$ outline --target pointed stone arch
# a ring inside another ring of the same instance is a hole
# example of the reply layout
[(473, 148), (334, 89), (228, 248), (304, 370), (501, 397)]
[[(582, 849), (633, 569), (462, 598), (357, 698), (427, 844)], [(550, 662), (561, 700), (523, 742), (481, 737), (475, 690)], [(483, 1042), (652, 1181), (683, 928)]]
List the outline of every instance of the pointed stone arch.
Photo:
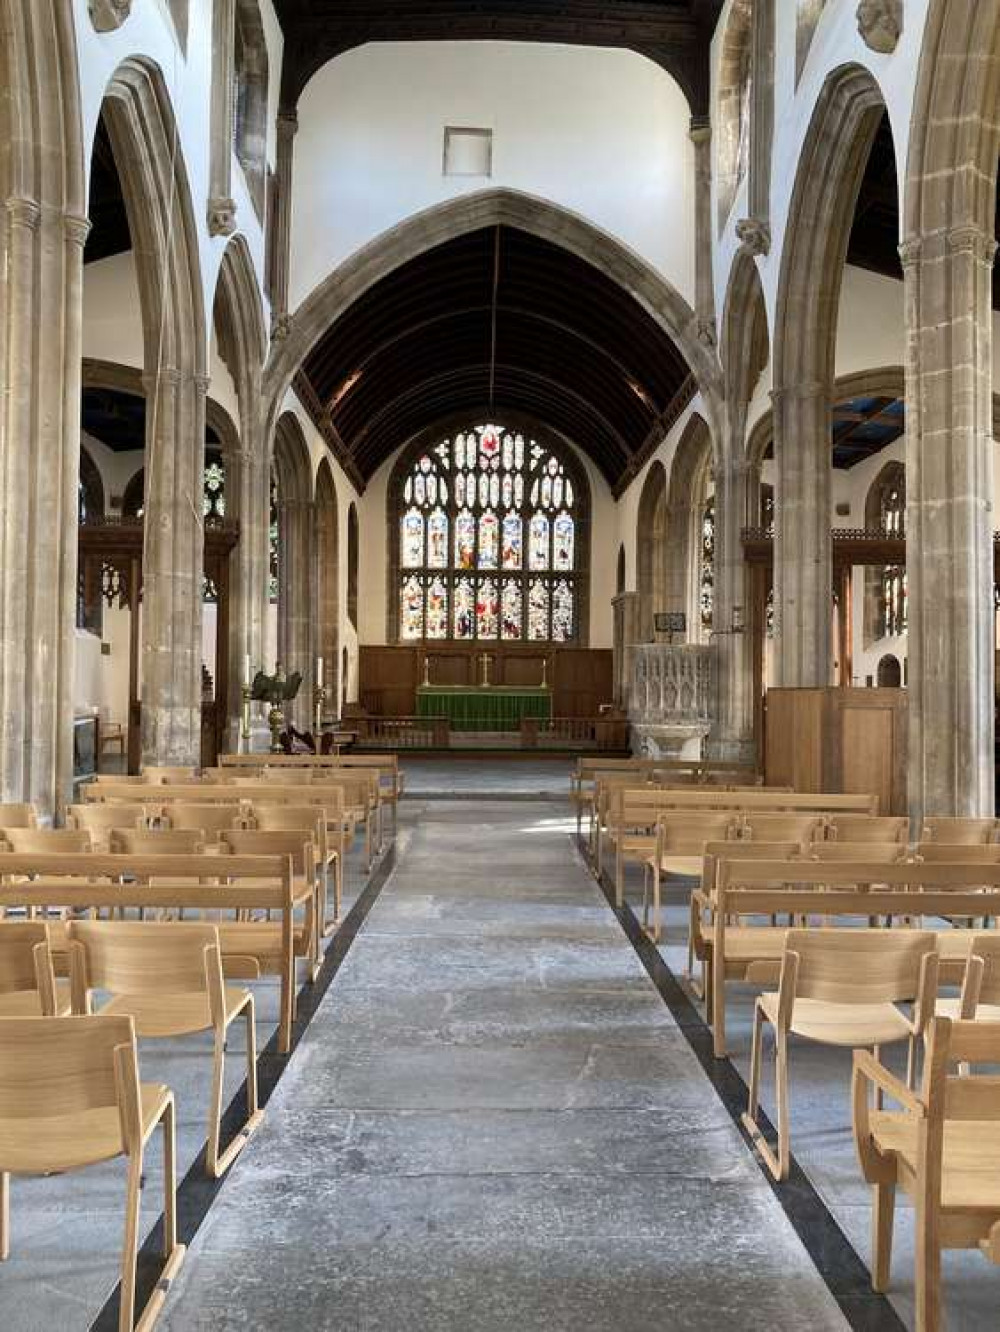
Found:
[(269, 569), (269, 475), (261, 419), (261, 380), (267, 344), (262, 297), (246, 239), (237, 235), (226, 246), (218, 274), (213, 311), (218, 349), (236, 388), (239, 416), (239, 448), (231, 453), (227, 468), (227, 495), (231, 504), (231, 513), (240, 523), (240, 539), (233, 556), (232, 599), (230, 622), (228, 712), (232, 726), (237, 724), (241, 711), (240, 671), (235, 668), (248, 654), (252, 661), (263, 661), (268, 607)]
[(665, 561), (665, 600), (663, 610), (684, 612), (687, 617), (687, 640), (696, 643), (701, 635), (699, 585), (701, 564), (701, 522), (712, 474), (713, 454), (712, 436), (705, 418), (696, 412), (691, 415), (677, 444), (670, 470), (667, 495)]
[(636, 589), (639, 597), (638, 616), (638, 639), (642, 642), (654, 641), (654, 613), (665, 609), (666, 581), (666, 530), (667, 484), (666, 470), (661, 460), (655, 459), (648, 469), (639, 498), (636, 538)]
[(415, 214), (368, 244), (331, 272), (289, 316), (285, 334), (274, 344), (265, 375), (264, 388), (269, 417), (274, 417), (295, 374), (320, 336), (362, 295), (379, 280), (418, 255), (456, 237), (488, 227), (507, 225), (545, 239), (593, 264), (628, 293), (666, 330), (687, 362), (703, 396), (706, 412), (711, 418), (721, 412), (721, 376), (715, 351), (699, 340), (697, 321), (689, 304), (669, 282), (630, 249), (577, 214), (542, 199), (511, 189), (492, 189), (463, 196)]
[(197, 763), (201, 747), (201, 653), (203, 541), (202, 501), (207, 360), (206, 328), (197, 236), (188, 181), (175, 119), (161, 72), (151, 60), (132, 57), (117, 68), (107, 86), (102, 109), (119, 172), (135, 257), (143, 331), (143, 370), (147, 401), (142, 640), (142, 750), (144, 762)]
[(340, 568), (338, 496), (331, 466), (327, 458), (322, 458), (316, 477), (315, 506), (316, 600), (315, 605), (316, 640), (316, 655), (323, 658), (327, 708), (339, 716), (341, 696), (340, 679), (341, 668), (339, 576)]
[(309, 450), (301, 424), (294, 412), (285, 411), (277, 422), (272, 463), (277, 492), (278, 548), (277, 655), (289, 671), (302, 671), (303, 682), (292, 708), (292, 720), (301, 729), (311, 728), (311, 704), (314, 681), (314, 608), (317, 604), (315, 547), (316, 525), (313, 501), (313, 478)]
[(0, 360), (8, 376), (0, 400), (0, 533), (0, 705), (4, 719), (0, 744), (0, 800), (33, 802), (51, 811), (71, 795), (73, 756), (73, 709), (77, 564), (82, 256), (87, 230), (85, 161), (73, 11), (68, 4), (27, 4), (22, 0), (0, 0), (0, 257)]
[(993, 529), (992, 274), (996, 245), (994, 228), (1000, 132), (1000, 7), (971, 0), (932, 0), (925, 23), (906, 168), (902, 243), (907, 331), (906, 365), (909, 625), (909, 805), (914, 820), (926, 815), (991, 815), (994, 811), (994, 692)]
[(767, 310), (758, 268), (754, 258), (745, 247), (741, 246), (734, 259), (724, 306), (721, 347), (721, 356), (734, 456), (742, 456), (748, 406), (758, 381), (769, 363), (771, 352)]
[(779, 684), (787, 686), (821, 686), (830, 682), (832, 656), (830, 597), (832, 570), (830, 529), (831, 485), (830, 435), (838, 307), (851, 227), (864, 169), (886, 103), (871, 72), (852, 63), (832, 71), (819, 95), (800, 155), (781, 257), (774, 336), (775, 453), (778, 475), (775, 551), (775, 619)]

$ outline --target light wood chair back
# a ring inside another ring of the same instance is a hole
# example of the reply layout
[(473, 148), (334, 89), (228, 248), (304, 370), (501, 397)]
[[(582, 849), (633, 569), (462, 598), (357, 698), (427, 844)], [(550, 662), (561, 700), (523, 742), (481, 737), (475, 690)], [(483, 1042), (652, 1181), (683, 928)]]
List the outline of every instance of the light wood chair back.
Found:
[(33, 1015), (51, 1017), (56, 1015), (57, 994), (48, 928), (44, 922), (34, 921), (0, 922), (0, 1017)]
[(804, 849), (805, 856), (811, 860), (831, 863), (862, 860), (877, 864), (895, 864), (906, 860), (908, 854), (906, 844), (898, 842), (851, 842), (839, 841), (813, 842)]
[(96, 835), (98, 840), (106, 841), (111, 831), (117, 829), (140, 829), (148, 826), (148, 810), (143, 804), (115, 802), (111, 804), (74, 804), (67, 808), (67, 827), (79, 831), (86, 830)]
[(931, 841), (955, 845), (973, 845), (993, 842), (996, 838), (998, 823), (995, 818), (935, 817), (925, 818), (919, 841)]
[[(60, 1115), (83, 1115), (90, 1111), (120, 1107), (119, 1078), (129, 1083), (129, 1070), (137, 1067), (135, 1039), (130, 1018), (77, 1016), (45, 1020), (8, 1018), (0, 1022), (0, 1120), (46, 1120), (57, 1106)], [(81, 1134), (80, 1152), (86, 1154), (86, 1141)], [(137, 1080), (125, 1089), (138, 1092)], [(0, 1169), (7, 1168), (0, 1150)]]
[[(220, 835), (220, 851), (237, 856), (281, 855), (291, 857), (293, 874), (310, 879), (314, 878), (316, 861), (314, 842), (307, 832), (291, 830), (278, 831), (270, 830), (240, 830), (225, 832)], [(221, 872), (225, 874), (224, 861), (220, 865)]]
[(89, 785), (97, 785), (106, 787), (136, 785), (146, 785), (151, 784), (144, 776), (132, 774), (97, 773)]
[(201, 830), (159, 829), (132, 830), (116, 829), (111, 833), (110, 846), (111, 853), (141, 856), (148, 855), (193, 855), (205, 851), (205, 835)]
[(101, 990), (115, 995), (203, 995), (214, 1003), (221, 999), (223, 982), (218, 929), (210, 923), (112, 922), (70, 921), (66, 927), (69, 942), (74, 1005), (77, 1012), (89, 1012), (89, 993)]
[[(301, 769), (293, 767), (281, 767), (267, 766), (261, 771), (260, 779), (283, 785), (311, 785), (314, 780), (314, 773), (310, 768)], [(325, 770), (322, 775), (324, 780), (328, 779), (329, 773)]]
[(170, 802), (163, 807), (162, 821), (173, 830), (198, 831), (206, 842), (215, 841), (222, 832), (231, 831), (244, 826), (245, 820), (242, 806), (236, 802), (230, 805), (187, 804)]
[(907, 817), (833, 814), (827, 817), (826, 836), (828, 841), (852, 843), (888, 843), (892, 842), (907, 843), (909, 832), (909, 821)]
[(171, 765), (147, 765), (142, 768), (142, 778), (151, 783), (190, 782), (198, 779), (198, 769), (193, 766)]
[(759, 813), (743, 814), (741, 821), (741, 839), (751, 841), (776, 842), (797, 842), (804, 845), (818, 841), (822, 838), (825, 828), (824, 818), (815, 814)]
[(919, 993), (924, 959), (937, 956), (936, 936), (933, 932), (917, 930), (870, 930), (843, 928), (791, 929), (785, 937), (785, 955), (794, 954), (796, 959), (795, 997), (841, 1004), (911, 1003)]
[(966, 843), (950, 844), (932, 841), (922, 841), (916, 847), (915, 854), (918, 859), (929, 864), (943, 863), (984, 864), (990, 865), (1000, 863), (1000, 843)]
[(731, 811), (707, 811), (709, 812), (671, 813), (662, 813), (657, 821), (657, 851), (660, 856), (702, 856), (705, 846), (710, 843), (727, 841), (736, 838), (741, 822)]
[(1000, 1007), (1000, 931), (978, 933), (972, 941), (961, 1003), (962, 1018), (974, 1019), (978, 1005), (987, 1005), (993, 1008)]
[(10, 850), (18, 854), (89, 853), (93, 850), (93, 838), (89, 829), (4, 829), (2, 836)]
[(9, 804), (0, 804), (0, 830), (8, 828), (33, 828), (37, 826), (37, 814), (34, 806), (29, 803), (11, 803)]

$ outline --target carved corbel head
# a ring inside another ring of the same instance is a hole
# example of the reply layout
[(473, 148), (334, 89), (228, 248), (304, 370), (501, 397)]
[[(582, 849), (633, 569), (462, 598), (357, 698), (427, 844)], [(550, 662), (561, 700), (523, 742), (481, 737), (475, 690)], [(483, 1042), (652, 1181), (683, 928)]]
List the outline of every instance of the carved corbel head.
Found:
[(872, 50), (884, 54), (890, 54), (895, 50), (902, 32), (903, 22), (903, 0), (860, 0), (856, 14), (859, 33), (865, 42)]

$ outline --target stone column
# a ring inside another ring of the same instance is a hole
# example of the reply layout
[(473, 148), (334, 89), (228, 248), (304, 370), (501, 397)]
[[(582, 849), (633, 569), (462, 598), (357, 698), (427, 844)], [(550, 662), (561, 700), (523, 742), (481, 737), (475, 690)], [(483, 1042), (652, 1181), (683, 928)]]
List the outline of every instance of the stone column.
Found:
[(90, 222), (23, 197), (9, 197), (0, 220), (0, 364), (4, 366), (0, 410), (0, 538), (2, 553), (0, 572), (0, 792), (4, 801), (35, 801), (46, 813), (56, 810), (72, 793), (75, 635), (83, 246)]
[(641, 639), (641, 598), (636, 591), (618, 593), (612, 600), (614, 633), (613, 642), (613, 665), (614, 701), (619, 707), (628, 708), (630, 700), (634, 647)]
[(991, 281), (995, 242), (993, 236), (970, 227), (912, 237), (900, 248), (904, 265), (906, 322), (908, 655), (909, 705), (908, 797), (911, 817), (918, 820), (927, 815), (981, 816), (994, 814), (993, 442), (991, 384)]
[(695, 175), (695, 308), (698, 336), (706, 345), (714, 347), (716, 343), (716, 325), (712, 260), (713, 246), (713, 230), (711, 192), (711, 126), (701, 118), (692, 117), (690, 137), (694, 147)]
[(147, 421), (141, 653), (142, 667), (142, 759), (144, 763), (195, 764), (200, 762), (203, 556), (203, 488), (206, 379), (201, 376), (164, 366), (146, 376)]
[(278, 650), (281, 660), (288, 664), (288, 669), (303, 671), (303, 685), (292, 709), (292, 719), (299, 729), (312, 730), (312, 694), (315, 656), (313, 608), (315, 604), (313, 580), (315, 564), (313, 544), (315, 522), (313, 502), (302, 499), (283, 499), (278, 504), (279, 551), (278, 628)]
[(714, 617), (713, 642), (716, 648), (716, 707), (713, 727), (708, 742), (709, 758), (734, 761), (752, 761), (754, 756), (752, 703), (752, 668), (750, 654), (747, 573), (742, 544), (742, 530), (746, 510), (747, 466), (742, 460), (726, 462), (717, 469), (715, 480)]
[(274, 202), (271, 243), (271, 286), (272, 330), (273, 336), (281, 336), (287, 328), (290, 256), (290, 239), (294, 142), (299, 122), (294, 108), (283, 107), (278, 112), (277, 125)]
[(232, 514), (239, 519), (240, 535), (232, 556), (230, 624), (229, 716), (231, 733), (238, 731), (242, 703), (241, 688), (245, 657), (249, 654), (252, 671), (262, 668), (273, 670), (274, 663), (264, 660), (270, 583), (270, 498), (269, 469), (258, 437), (253, 412), (247, 412), (244, 427), (243, 448), (227, 456), (227, 491), (232, 498)]
[(775, 546), (775, 627), (778, 638), (777, 665), (778, 683), (784, 687), (827, 687), (831, 678), (831, 535), (831, 403), (825, 384), (806, 383), (773, 390), (775, 453), (778, 464)]

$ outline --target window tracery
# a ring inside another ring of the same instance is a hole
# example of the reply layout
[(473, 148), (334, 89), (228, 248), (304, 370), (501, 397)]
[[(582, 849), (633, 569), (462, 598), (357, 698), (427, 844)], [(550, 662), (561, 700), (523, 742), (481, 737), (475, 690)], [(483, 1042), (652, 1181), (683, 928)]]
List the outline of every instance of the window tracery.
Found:
[(487, 422), (459, 432), (419, 454), (403, 476), (399, 498), (398, 634), (401, 640), (573, 642), (579, 634), (579, 549), (580, 495), (562, 454), (520, 431)]
[(701, 624), (704, 631), (710, 634), (713, 624), (714, 600), (714, 558), (715, 536), (715, 515), (714, 496), (710, 496), (702, 513), (701, 536), (700, 581), (699, 585), (700, 599)]

